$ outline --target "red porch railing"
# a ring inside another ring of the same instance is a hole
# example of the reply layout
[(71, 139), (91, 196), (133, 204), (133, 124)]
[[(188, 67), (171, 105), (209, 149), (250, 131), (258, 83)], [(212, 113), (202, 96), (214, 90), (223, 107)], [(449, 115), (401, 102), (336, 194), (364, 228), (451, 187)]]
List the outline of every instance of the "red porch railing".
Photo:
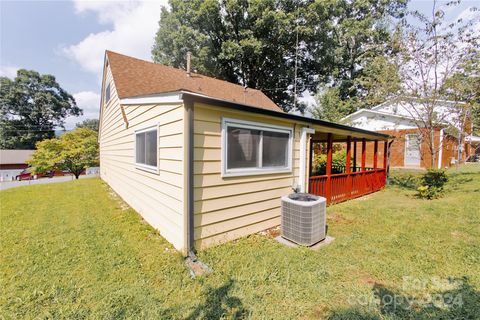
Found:
[[(327, 198), (327, 203), (330, 204), (337, 203), (365, 195), (382, 189), (386, 183), (386, 169), (374, 169), (369, 171), (334, 174), (330, 175), (330, 180), (327, 175), (317, 176), (313, 176), (309, 178), (309, 192), (316, 195), (322, 196)], [(330, 181), (330, 186), (328, 186), (328, 181)]]

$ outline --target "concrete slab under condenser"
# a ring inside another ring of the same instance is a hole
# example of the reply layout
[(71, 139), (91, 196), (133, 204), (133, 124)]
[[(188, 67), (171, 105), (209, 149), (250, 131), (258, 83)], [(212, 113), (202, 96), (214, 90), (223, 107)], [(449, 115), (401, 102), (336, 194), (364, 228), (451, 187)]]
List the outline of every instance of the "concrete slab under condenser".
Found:
[[(317, 250), (323, 247), (328, 245), (335, 240), (335, 238), (330, 236), (325, 236), (327, 237), (323, 240), (307, 248), (314, 250)], [(274, 238), (279, 243), (289, 247), (295, 248), (300, 246), (298, 244), (286, 239), (281, 236), (278, 236)]]

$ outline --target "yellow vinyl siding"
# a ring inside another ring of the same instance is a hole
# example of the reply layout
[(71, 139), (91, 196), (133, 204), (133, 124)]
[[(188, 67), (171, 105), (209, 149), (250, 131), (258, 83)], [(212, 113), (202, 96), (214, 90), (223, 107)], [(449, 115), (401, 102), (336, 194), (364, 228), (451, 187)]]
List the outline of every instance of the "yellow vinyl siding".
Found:
[[(280, 223), (280, 197), (291, 192), (292, 185), (296, 184), (298, 179), (300, 126), (292, 121), (278, 119), (246, 112), (196, 103), (194, 109), (194, 213), (196, 246), (200, 249), (237, 238), (275, 226)], [(233, 177), (221, 177), (221, 123), (222, 117), (262, 123), (287, 127), (294, 129), (292, 161), (292, 172)]]
[[(181, 103), (172, 104), (128, 105), (123, 106), (129, 126), (126, 128), (114, 82), (108, 66), (105, 75), (105, 87), (110, 82), (111, 90), (111, 98), (108, 105), (104, 106), (102, 112), (100, 137), (99, 141), (100, 145), (101, 178), (109, 184), (112, 188), (118, 194), (150, 224), (160, 231), (160, 233), (178, 249), (184, 249), (184, 188), (183, 165), (184, 143), (183, 126), (184, 108)], [(135, 131), (152, 126), (157, 126), (158, 134), (158, 162), (159, 174), (137, 169), (135, 165)]]
[[(283, 186), (272, 182), (270, 188), (260, 191), (250, 191), (248, 184), (244, 185), (238, 185), (239, 193), (230, 196), (204, 200), (196, 200), (194, 206), (194, 212), (197, 214), (206, 214), (210, 212), (221, 210), (234, 207), (240, 207), (245, 204), (262, 201), (266, 199), (271, 199), (285, 195), (285, 192), (291, 192), (291, 183), (287, 186)], [(242, 208), (239, 208), (239, 214), (248, 214), (248, 212), (243, 212)]]
[(254, 217), (249, 220), (253, 223), (252, 224), (239, 226), (233, 225), (225, 229), (224, 233), (219, 233), (213, 236), (206, 238), (201, 238), (195, 241), (197, 248), (205, 248), (214, 245), (227, 242), (232, 240), (270, 228), (273, 226), (277, 226), (280, 225), (280, 217), (278, 213), (277, 216), (273, 218), (262, 221), (256, 221)]

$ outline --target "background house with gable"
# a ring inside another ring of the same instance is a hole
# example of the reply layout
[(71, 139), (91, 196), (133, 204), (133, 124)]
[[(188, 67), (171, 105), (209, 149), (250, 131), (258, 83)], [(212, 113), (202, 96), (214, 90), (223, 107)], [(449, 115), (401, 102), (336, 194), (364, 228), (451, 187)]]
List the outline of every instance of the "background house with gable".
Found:
[[(431, 168), (431, 154), (426, 141), (422, 140), (422, 129), (421, 122), (414, 117), (421, 108), (413, 98), (396, 97), (370, 109), (361, 109), (343, 118), (341, 122), (355, 127), (387, 134), (394, 138), (390, 148), (390, 167), (420, 168)], [(442, 115), (444, 124), (435, 128), (434, 141), (436, 151), (436, 168), (443, 168), (448, 167), (456, 163), (465, 161), (470, 155), (474, 154), (477, 146), (475, 142), (477, 138), (471, 135), (471, 126), (468, 120), (466, 127), (460, 129), (464, 132), (462, 142), (458, 143), (458, 136), (453, 135), (449, 130), (452, 125), (459, 126), (452, 111), (455, 103), (447, 101), (440, 101), (436, 111)], [(372, 148), (371, 144), (366, 148)]]

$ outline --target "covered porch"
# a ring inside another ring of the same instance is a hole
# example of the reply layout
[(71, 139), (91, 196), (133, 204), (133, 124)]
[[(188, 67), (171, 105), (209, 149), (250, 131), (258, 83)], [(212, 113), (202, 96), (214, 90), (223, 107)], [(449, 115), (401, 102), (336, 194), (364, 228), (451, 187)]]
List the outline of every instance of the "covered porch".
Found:
[[(388, 136), (379, 134), (374, 136), (356, 132), (327, 133), (315, 130), (315, 133), (310, 135), (309, 152), (308, 158), (309, 162), (308, 183), (307, 192), (327, 198), (327, 204), (337, 203), (375, 192), (383, 188), (386, 184), (389, 154), (388, 146)], [(340, 157), (333, 158), (335, 152), (339, 153)], [(319, 162), (319, 157), (323, 162)]]

